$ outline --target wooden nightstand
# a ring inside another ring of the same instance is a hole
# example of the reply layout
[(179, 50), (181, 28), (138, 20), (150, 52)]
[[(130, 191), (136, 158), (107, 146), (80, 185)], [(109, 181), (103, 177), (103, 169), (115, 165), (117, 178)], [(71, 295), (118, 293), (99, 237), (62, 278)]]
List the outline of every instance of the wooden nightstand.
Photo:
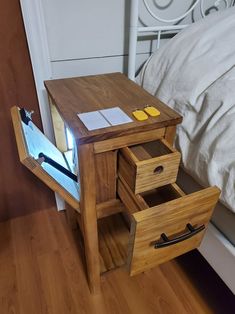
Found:
[[(44, 175), (38, 160), (33, 159), (27, 152), (24, 132), (28, 127), (21, 122), (17, 107), (12, 109), (12, 113), (21, 161), (51, 188), (61, 194), (68, 204), (67, 211), (70, 218), (75, 216), (83, 235), (89, 286), (93, 293), (100, 291), (100, 275), (104, 272), (126, 264), (130, 275), (135, 275), (186, 252), (199, 246), (205, 230), (219, 196), (219, 191), (215, 186), (187, 195), (175, 184), (180, 160), (180, 155), (172, 146), (177, 124), (181, 122), (181, 116), (121, 74), (115, 73), (111, 74), (55, 80), (45, 82), (50, 101), (57, 145), (62, 150), (66, 151), (65, 126), (69, 128), (75, 139), (78, 157), (79, 171), (80, 200), (72, 195), (69, 189), (65, 190), (63, 186), (63, 181), (57, 182), (48, 174)], [(136, 108), (142, 109), (146, 105), (153, 105), (161, 112), (160, 116), (150, 118), (142, 122), (134, 120), (131, 123), (88, 131), (76, 114), (119, 106), (130, 117)], [(49, 150), (46, 154), (51, 155)]]
[[(126, 260), (131, 274), (138, 273), (181, 254), (199, 245), (204, 232), (202, 231), (210, 218), (219, 193), (218, 188), (211, 188), (186, 196), (175, 183), (179, 166), (180, 154), (171, 146), (175, 135), (176, 125), (182, 121), (181, 116), (121, 74), (111, 74), (56, 80), (45, 82), (53, 112), (55, 124), (62, 119), (64, 124), (70, 129), (76, 141), (78, 152), (80, 175), (80, 216), (83, 231), (89, 283), (92, 292), (100, 290), (100, 273), (124, 264)], [(131, 123), (101, 129), (93, 131), (88, 131), (78, 118), (76, 114), (118, 106), (131, 117), (134, 109), (142, 109), (146, 104), (155, 106), (161, 113), (159, 117), (140, 122), (135, 120)], [(97, 219), (124, 211), (127, 215), (131, 226), (130, 233), (120, 221), (117, 215), (110, 218), (110, 227), (102, 220), (97, 228)], [(128, 252), (126, 253), (125, 237), (130, 238)], [(172, 244), (170, 240), (172, 235), (176, 237), (176, 244)], [(57, 139), (60, 143), (60, 136), (56, 135)], [(164, 232), (165, 238), (160, 238)], [(167, 239), (170, 244), (166, 245)]]

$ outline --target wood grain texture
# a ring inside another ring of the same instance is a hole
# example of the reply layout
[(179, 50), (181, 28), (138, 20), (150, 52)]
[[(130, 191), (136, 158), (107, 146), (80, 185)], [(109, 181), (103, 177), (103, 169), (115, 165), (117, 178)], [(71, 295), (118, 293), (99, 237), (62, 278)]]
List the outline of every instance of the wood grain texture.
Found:
[(66, 132), (65, 125), (56, 107), (53, 103), (52, 99), (49, 97), (48, 96), (50, 108), (53, 126), (54, 133), (56, 146), (61, 152), (66, 152), (68, 149), (67, 145)]
[(123, 178), (121, 177), (118, 181), (118, 187), (117, 192), (121, 200), (125, 206), (125, 208), (129, 215), (131, 215), (138, 211), (146, 209), (150, 207), (148, 205), (140, 194), (135, 195), (132, 191), (129, 186)]
[(103, 273), (117, 268), (126, 264), (128, 243), (129, 239), (129, 231), (121, 215), (117, 214), (118, 215), (114, 215), (98, 220), (99, 242), (99, 246), (101, 269), (101, 273)]
[(65, 212), (67, 220), (67, 222), (71, 229), (74, 230), (78, 228), (77, 215), (81, 216), (79, 215), (81, 214), (76, 211), (78, 210), (76, 210), (67, 203), (65, 203)]
[(86, 260), (88, 281), (91, 292), (95, 294), (100, 291), (100, 265), (99, 260), (98, 237), (97, 221), (96, 202), (96, 188), (95, 167), (94, 152), (92, 144), (85, 144), (79, 146), (78, 154), (80, 171), (81, 188), (80, 209), (83, 232)]
[(118, 213), (123, 212), (125, 208), (122, 202), (118, 199), (113, 199), (108, 201), (100, 203), (96, 205), (97, 217), (98, 219), (113, 215), (114, 214)]
[[(116, 269), (126, 264), (127, 252), (129, 237), (129, 229), (125, 222), (123, 216), (119, 213), (112, 213), (108, 216), (99, 217), (98, 224), (98, 233), (99, 255), (99, 261), (100, 275), (108, 271)], [(80, 228), (81, 234), (83, 239), (82, 244), (82, 249), (85, 254), (84, 229), (81, 215), (76, 213), (76, 218)], [(114, 203), (114, 200), (111, 202)], [(103, 215), (105, 212), (102, 212)], [(105, 203), (111, 203), (110, 202)]]
[(166, 129), (165, 136), (164, 137), (169, 144), (173, 146), (175, 138), (176, 130), (176, 126), (170, 126), (166, 127)]
[[(136, 145), (132, 147), (125, 147), (120, 150), (119, 165), (119, 173), (129, 185), (136, 195), (137, 194), (161, 186), (176, 182), (181, 155), (163, 139), (162, 140)], [(156, 172), (157, 167), (161, 167), (162, 171), (160, 173)]]
[[(0, 221), (19, 216), (53, 206), (55, 202), (53, 193), (42, 183), (24, 168), (19, 162), (17, 154), (17, 149), (11, 120), (10, 109), (13, 105), (19, 105), (24, 106), (28, 109), (34, 110), (34, 118), (37, 125), (42, 128), (37, 98), (32, 70), (24, 28), (19, 1), (14, 0), (12, 1), (2, 0), (0, 3), (0, 35), (1, 39), (0, 60), (0, 123), (1, 127), (0, 138), (1, 147), (0, 152)], [(31, 202), (29, 202), (29, 190), (30, 194)]]
[(186, 240), (164, 248), (154, 249), (154, 243), (160, 239), (163, 232), (170, 238), (173, 238), (178, 235), (186, 232), (186, 226), (189, 222), (193, 226), (197, 227), (203, 225), (207, 226), (213, 212), (214, 207), (218, 200), (220, 191), (217, 187), (210, 187), (198, 192), (193, 193), (165, 203), (150, 208), (133, 214), (134, 221), (131, 228), (130, 243), (131, 250), (129, 251), (131, 255), (127, 258), (130, 262), (130, 274), (134, 275), (165, 262), (199, 246), (205, 232), (203, 231)]
[(94, 149), (95, 153), (99, 153), (116, 149), (140, 143), (152, 141), (158, 139), (163, 138), (165, 132), (165, 128), (162, 128), (154, 130), (139, 132), (138, 134), (134, 134), (126, 135), (119, 137), (118, 137), (111, 139), (100, 141), (94, 143)]
[(102, 294), (95, 296), (91, 295), (89, 290), (84, 272), (80, 250), (80, 240), (77, 230), (71, 231), (67, 223), (63, 212), (57, 212), (55, 207), (51, 209), (37, 212), (33, 214), (11, 220), (0, 224), (0, 308), (2, 314), (26, 314), (30, 313), (39, 314), (65, 314), (69, 313), (78, 314), (109, 314), (113, 313), (122, 314), (160, 314), (164, 313), (185, 314), (205, 313), (209, 314), (222, 313), (232, 313), (235, 306), (234, 296), (198, 252), (191, 252), (135, 277), (130, 277), (123, 267), (114, 271), (108, 272), (102, 276)]
[(106, 201), (111, 200), (116, 198), (116, 188), (117, 166), (117, 151), (108, 151), (108, 152), (97, 154), (95, 156), (96, 182), (96, 190), (97, 188), (96, 197), (96, 201), (97, 203), (101, 203)]
[[(160, 128), (167, 126), (174, 125), (181, 122), (181, 116), (151, 95), (139, 86), (120, 73), (107, 74), (83, 77), (46, 81), (45, 85), (48, 92), (66, 124), (70, 127), (76, 139), (80, 143), (87, 143), (96, 141), (100, 141), (124, 135)], [(143, 108), (146, 104), (153, 105), (160, 110), (161, 115), (153, 118), (151, 116), (147, 121), (140, 122), (134, 119), (131, 123), (92, 131), (88, 131), (81, 121), (77, 118), (77, 113), (99, 110), (118, 106), (131, 117), (133, 111), (137, 108)]]

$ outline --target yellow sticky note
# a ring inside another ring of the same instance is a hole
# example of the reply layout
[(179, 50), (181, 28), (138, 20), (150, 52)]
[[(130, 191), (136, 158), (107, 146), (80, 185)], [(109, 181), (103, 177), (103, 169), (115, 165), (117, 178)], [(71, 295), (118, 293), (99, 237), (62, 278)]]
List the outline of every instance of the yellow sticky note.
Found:
[(153, 106), (146, 106), (144, 109), (144, 110), (149, 116), (154, 117), (158, 116), (160, 115), (160, 111)]
[(136, 110), (132, 112), (133, 116), (137, 119), (135, 120), (142, 121), (147, 120), (148, 118), (147, 114), (142, 110), (136, 109), (138, 110)]

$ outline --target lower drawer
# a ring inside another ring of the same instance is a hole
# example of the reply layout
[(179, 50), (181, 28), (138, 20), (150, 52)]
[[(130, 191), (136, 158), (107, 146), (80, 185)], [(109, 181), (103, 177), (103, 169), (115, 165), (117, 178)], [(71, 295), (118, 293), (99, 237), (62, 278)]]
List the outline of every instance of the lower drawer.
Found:
[(127, 262), (130, 275), (135, 275), (187, 252), (199, 246), (204, 234), (205, 230), (213, 212), (213, 209), (219, 198), (220, 190), (216, 187), (210, 187), (194, 193), (187, 195), (175, 184), (172, 184), (162, 187), (140, 194), (135, 195), (124, 180), (119, 179), (118, 184), (118, 194), (127, 209), (131, 226)]

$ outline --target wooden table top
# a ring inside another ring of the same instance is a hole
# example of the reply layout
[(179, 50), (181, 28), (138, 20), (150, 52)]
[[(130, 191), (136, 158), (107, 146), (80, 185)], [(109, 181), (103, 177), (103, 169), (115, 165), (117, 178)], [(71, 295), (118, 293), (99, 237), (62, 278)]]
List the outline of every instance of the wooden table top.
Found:
[[(45, 86), (50, 97), (57, 108), (62, 118), (67, 126), (72, 132), (78, 144), (94, 142), (125, 135), (175, 125), (182, 121), (182, 117), (173, 110), (151, 95), (124, 75), (120, 73), (113, 73), (109, 74), (61, 79), (46, 81)], [(133, 119), (133, 122), (125, 124), (89, 131), (79, 119), (77, 114), (92, 111), (114, 107), (119, 106), (127, 115)], [(146, 104), (155, 106), (161, 113), (159, 117), (150, 117), (146, 120), (141, 122), (134, 119), (132, 112), (137, 108), (142, 109)]]

